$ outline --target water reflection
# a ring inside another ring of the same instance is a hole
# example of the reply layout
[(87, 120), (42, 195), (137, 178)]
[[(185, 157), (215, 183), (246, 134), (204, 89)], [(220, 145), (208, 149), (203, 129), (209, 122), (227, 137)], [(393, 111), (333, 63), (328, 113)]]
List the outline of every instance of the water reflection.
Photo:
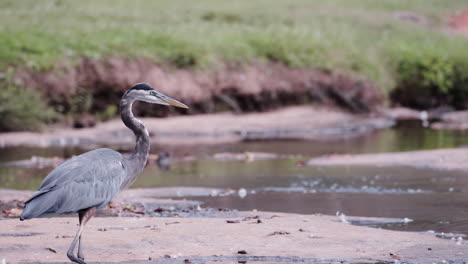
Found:
[(239, 188), (258, 189), (269, 191), (276, 191), (299, 192), (305, 191), (361, 193), (373, 193), (377, 194), (388, 193), (398, 194), (403, 193), (460, 192), (468, 192), (468, 178), (463, 171), (440, 171), (428, 169), (420, 169), (408, 167), (376, 167), (354, 166), (316, 167), (296, 167), (296, 159), (283, 159), (281, 160), (266, 160), (251, 162), (231, 161), (200, 160), (188, 162), (175, 162), (172, 171), (162, 172), (154, 165), (149, 165), (135, 183), (134, 187), (181, 186), (194, 186), (239, 189)]
[[(468, 131), (435, 130), (427, 128), (422, 128), (420, 122), (401, 122), (393, 128), (378, 131), (361, 137), (330, 141), (303, 141), (299, 140), (271, 141), (252, 141), (233, 143), (210, 145), (174, 145), (170, 146), (158, 145), (153, 145), (151, 149), (151, 153), (169, 152), (173, 157), (183, 157), (189, 155), (204, 158), (215, 153), (226, 152), (263, 152), (287, 154), (299, 154), (310, 157), (320, 155), (334, 153), (366, 153), (391, 152), (455, 147), (468, 146)], [(24, 147), (6, 148), (0, 149), (0, 163), (4, 162), (31, 158), (31, 156), (39, 156), (48, 157), (57, 156), (67, 158), (89, 150), (87, 148), (96, 146), (84, 145), (80, 147), (50, 148), (28, 148)], [(129, 152), (133, 150), (133, 146), (110, 146), (114, 149), (121, 152)]]
[(279, 192), (258, 192), (248, 195), (243, 199), (237, 196), (228, 196), (211, 198), (203, 197), (195, 198), (204, 202), (204, 206), (215, 208), (233, 208), (241, 210), (282, 211), (281, 212), (313, 214), (317, 213), (333, 215), (338, 211), (343, 212), (347, 215), (372, 217), (407, 218), (415, 220), (408, 224), (388, 225), (384, 228), (399, 230), (412, 231), (428, 231), (460, 233), (468, 235), (468, 213), (466, 209), (468, 205), (468, 193), (452, 193), (408, 194), (382, 194), (378, 195), (366, 193), (337, 193), (329, 192), (307, 193), (295, 192), (291, 193)]

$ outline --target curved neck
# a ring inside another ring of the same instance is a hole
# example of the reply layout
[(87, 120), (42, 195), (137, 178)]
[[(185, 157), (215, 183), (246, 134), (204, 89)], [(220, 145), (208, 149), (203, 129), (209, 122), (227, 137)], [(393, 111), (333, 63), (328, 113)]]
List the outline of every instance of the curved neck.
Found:
[(128, 169), (132, 171), (130, 171), (131, 179), (128, 179), (127, 185), (131, 184), (141, 172), (144, 168), (146, 164), (150, 149), (149, 138), (148, 132), (141, 121), (137, 120), (134, 116), (132, 112), (132, 106), (135, 100), (129, 99), (124, 96), (121, 101), (120, 106), (121, 118), (123, 122), (128, 128), (132, 130), (135, 135), (136, 139), (136, 146), (134, 151), (128, 159)]

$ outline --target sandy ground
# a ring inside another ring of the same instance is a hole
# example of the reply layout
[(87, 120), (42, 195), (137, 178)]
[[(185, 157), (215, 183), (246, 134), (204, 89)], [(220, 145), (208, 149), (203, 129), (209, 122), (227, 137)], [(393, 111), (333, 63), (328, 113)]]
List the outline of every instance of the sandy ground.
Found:
[[(406, 263), (441, 263), (445, 260), (451, 263), (461, 263), (468, 258), (468, 244), (437, 238), (430, 234), (403, 232), (356, 226), (346, 223), (335, 216), (289, 214), (261, 212), (234, 212), (205, 213), (203, 217), (158, 217), (150, 216), (128, 217), (95, 217), (89, 223), (83, 236), (87, 259), (91, 263), (189, 263), (212, 263), (216, 261), (222, 263), (236, 263), (240, 261), (265, 260), (261, 263), (295, 262), (316, 263), (376, 263), (382, 260), (392, 264), (396, 260)], [(68, 216), (56, 218), (27, 220), (22, 222), (15, 218), (0, 219), (0, 260), (4, 259), (6, 263), (47, 263), (68, 262), (66, 252), (77, 229), (77, 216)], [(171, 196), (178, 192), (195, 195), (207, 195), (213, 189), (205, 188), (160, 188), (156, 189), (135, 189), (124, 191), (115, 202), (170, 203), (174, 204), (187, 203), (183, 201), (160, 198), (160, 196)], [(30, 196), (31, 191), (0, 190), (0, 200), (13, 199), (23, 200)], [(247, 253), (240, 254), (243, 250)]]
[[(348, 263), (374, 263), (378, 261), (392, 261), (396, 259), (413, 263), (430, 263), (446, 261), (459, 261), (468, 259), (468, 244), (456, 245), (455, 241), (439, 239), (427, 234), (408, 233), (354, 226), (340, 222), (334, 217), (315, 215), (299, 215), (255, 212), (251, 213), (245, 212), (234, 218), (191, 218), (133, 217), (99, 218), (92, 219), (88, 225), (83, 236), (85, 241), (87, 260), (91, 262), (106, 262), (145, 261), (152, 260), (157, 263), (166, 256), (177, 257), (180, 263), (185, 259), (194, 259), (205, 257), (239, 256), (238, 251), (246, 250), (248, 256), (294, 257), (318, 260), (323, 258)], [(66, 252), (74, 234), (77, 229), (77, 218), (52, 218), (50, 219), (35, 219), (22, 222), (16, 219), (0, 221), (1, 230), (0, 257), (11, 263), (34, 263), (67, 262)], [(227, 223), (229, 219), (236, 223)]]
[[(270, 112), (243, 114), (224, 113), (174, 117), (158, 119), (154, 118), (141, 118), (150, 133), (152, 143), (163, 144), (200, 144), (234, 142), (249, 139), (277, 139), (285, 138), (321, 140), (361, 135), (393, 124), (389, 118), (375, 117), (368, 115), (358, 115), (328, 107), (306, 106), (284, 108)], [(124, 125), (119, 118), (105, 123), (101, 123), (92, 128), (78, 129), (53, 129), (40, 133), (24, 132), (0, 133), (0, 146), (16, 146), (21, 145), (46, 147), (51, 146), (76, 145), (84, 144), (88, 146), (93, 144), (134, 144), (133, 134)]]
[(306, 162), (306, 165), (313, 166), (365, 165), (372, 166), (406, 166), (422, 168), (427, 168), (445, 170), (461, 170), (468, 171), (468, 148), (459, 148), (457, 149), (442, 149), (423, 151), (415, 151), (391, 153), (368, 154), (350, 155), (328, 155), (312, 159)]

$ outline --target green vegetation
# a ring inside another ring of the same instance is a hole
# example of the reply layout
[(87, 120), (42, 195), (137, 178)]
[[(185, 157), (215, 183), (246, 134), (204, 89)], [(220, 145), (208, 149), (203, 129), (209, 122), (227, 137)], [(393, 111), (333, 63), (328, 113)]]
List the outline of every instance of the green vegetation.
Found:
[(54, 117), (54, 112), (47, 108), (47, 106), (43, 103), (41, 101), (37, 94), (27, 89), (20, 88), (6, 83), (7, 82), (0, 82), (0, 131), (36, 130), (40, 129), (42, 124)]
[(411, 49), (404, 49), (395, 53), (396, 71), (396, 85), (391, 94), (393, 101), (406, 105), (422, 109), (426, 109), (443, 105), (453, 106), (458, 109), (468, 109), (468, 54), (460, 51), (462, 47), (453, 47), (452, 45), (449, 49), (457, 50), (459, 54), (448, 52), (446, 50), (423, 47)]
[[(23, 1), (5, 0), (0, 2), (0, 14), (2, 21), (0, 28), (0, 69), (10, 65), (26, 65), (32, 67), (44, 68), (59, 60), (72, 60), (78, 56), (101, 57), (110, 55), (129, 56), (144, 56), (161, 62), (170, 61), (179, 67), (206, 66), (221, 61), (246, 61), (258, 58), (277, 61), (293, 66), (309, 65), (351, 71), (375, 81), (388, 90), (395, 86), (392, 69), (393, 55), (403, 47), (417, 51), (422, 47), (430, 47), (436, 51), (441, 50), (447, 57), (456, 57), (465, 51), (468, 40), (445, 33), (440, 28), (441, 24), (449, 14), (468, 7), (465, 0), (378, 0), (337, 0), (321, 1), (299, 0), (291, 2), (275, 0), (222, 2), (214, 0), (190, 2), (181, 0), (147, 1), (80, 1), (55, 0), (47, 1)], [(395, 12), (414, 12), (415, 20), (419, 19), (421, 24), (410, 22), (397, 17)]]
[[(26, 0), (22, 1), (4, 0), (0, 2), (0, 71), (10, 67), (27, 67), (40, 71), (48, 68), (57, 62), (72, 63), (79, 57), (101, 58), (106, 56), (145, 57), (161, 63), (168, 62), (177, 67), (186, 68), (200, 68), (215, 67), (221, 62), (245, 62), (260, 60), (280, 62), (292, 67), (299, 66), (309, 66), (351, 73), (358, 77), (375, 82), (386, 94), (395, 89), (401, 92), (409, 89), (424, 90), (431, 89), (444, 94), (460, 90), (460, 86), (467, 91), (468, 39), (448, 32), (444, 28), (450, 15), (458, 11), (468, 9), (467, 0), (329, 0), (325, 1), (309, 0), (283, 1), (279, 0), (235, 1), (204, 0), (198, 1), (170, 0), (151, 1), (147, 0), (129, 1), (121, 0), (91, 1), (52, 0), (46, 1)], [(409, 18), (402, 18), (403, 12)]]

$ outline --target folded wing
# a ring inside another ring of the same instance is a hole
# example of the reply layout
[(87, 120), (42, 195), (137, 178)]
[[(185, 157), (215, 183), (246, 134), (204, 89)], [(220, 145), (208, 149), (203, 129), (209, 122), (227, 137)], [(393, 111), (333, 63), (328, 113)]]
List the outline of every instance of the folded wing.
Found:
[(94, 150), (75, 157), (67, 161), (52, 171), (43, 181), (39, 189), (30, 199), (25, 202), (25, 206), (20, 220), (38, 217), (45, 217), (67, 213), (72, 213), (92, 207), (100, 208), (108, 204), (117, 193), (119, 191), (126, 174), (125, 167), (125, 161), (120, 153), (110, 149), (103, 148)]

